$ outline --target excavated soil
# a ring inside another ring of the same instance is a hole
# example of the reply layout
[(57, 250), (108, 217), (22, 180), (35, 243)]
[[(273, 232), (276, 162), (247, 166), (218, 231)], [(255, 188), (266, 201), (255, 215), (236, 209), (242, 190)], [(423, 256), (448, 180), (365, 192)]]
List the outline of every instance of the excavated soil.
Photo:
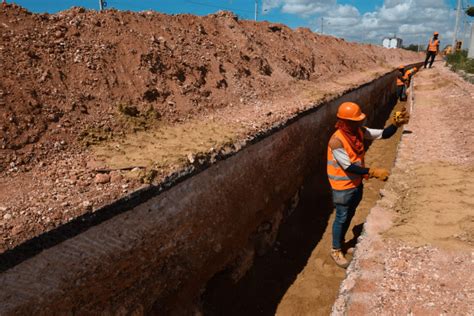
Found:
[(474, 265), (473, 255), (474, 233), (473, 200), (474, 151), (473, 108), (474, 86), (438, 63), (434, 69), (422, 71), (415, 79), (416, 100), (411, 120), (402, 139), (394, 173), (382, 193), (383, 197), (371, 211), (365, 228), (366, 232), (356, 249), (355, 260), (348, 270), (348, 276), (341, 287), (339, 296), (333, 309), (333, 315), (359, 314), (370, 315), (474, 315), (474, 280), (472, 272)]
[(226, 146), (238, 150), (238, 143), (302, 111), (391, 70), (399, 64), (417, 61), (420, 57), (415, 53), (347, 42), (342, 39), (318, 35), (307, 29), (292, 30), (285, 26), (264, 22), (240, 21), (232, 13), (222, 12), (203, 17), (188, 15), (169, 16), (149, 11), (137, 13), (112, 10), (98, 12), (75, 8), (56, 14), (33, 14), (15, 5), (5, 5), (0, 8), (0, 62), (2, 66), (0, 79), (0, 252), (10, 249), (30, 238), (65, 223), (82, 214), (95, 211), (102, 206), (148, 183), (158, 183), (173, 172), (194, 161), (199, 154), (217, 152)]

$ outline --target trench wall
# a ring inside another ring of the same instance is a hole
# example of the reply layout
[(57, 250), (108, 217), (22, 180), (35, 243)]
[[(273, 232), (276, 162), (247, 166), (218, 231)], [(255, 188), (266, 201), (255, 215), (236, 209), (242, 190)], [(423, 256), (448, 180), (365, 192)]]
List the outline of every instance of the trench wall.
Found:
[(298, 202), (298, 196), (305, 182), (315, 183), (312, 187), (304, 187), (316, 195), (329, 191), (325, 170), (327, 141), (334, 129), (337, 108), (342, 101), (357, 101), (370, 120), (390, 110), (395, 103), (395, 72), (391, 72), (332, 101), (317, 106), (271, 131), (260, 140), (250, 144), (231, 156), (212, 165), (163, 191), (145, 194), (134, 198), (137, 202), (126, 210), (57, 243), (33, 253), (5, 269), (0, 275), (0, 315), (26, 314), (47, 315), (75, 313), (84, 314), (113, 314), (161, 312), (175, 314), (187, 313), (191, 311), (207, 281), (220, 270), (230, 269), (237, 280), (251, 266), (254, 254), (262, 254), (275, 240), (278, 228)]

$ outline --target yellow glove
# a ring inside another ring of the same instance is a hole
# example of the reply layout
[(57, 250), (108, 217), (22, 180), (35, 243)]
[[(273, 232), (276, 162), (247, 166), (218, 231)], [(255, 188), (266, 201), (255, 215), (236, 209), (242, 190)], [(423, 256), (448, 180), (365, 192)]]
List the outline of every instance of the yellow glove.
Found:
[(396, 111), (393, 115), (393, 124), (398, 127), (399, 127), (409, 122), (409, 115), (406, 110), (405, 108), (401, 111)]
[(385, 181), (388, 179), (389, 175), (389, 171), (383, 168), (370, 168), (369, 171), (369, 177), (372, 178), (376, 178), (380, 180)]

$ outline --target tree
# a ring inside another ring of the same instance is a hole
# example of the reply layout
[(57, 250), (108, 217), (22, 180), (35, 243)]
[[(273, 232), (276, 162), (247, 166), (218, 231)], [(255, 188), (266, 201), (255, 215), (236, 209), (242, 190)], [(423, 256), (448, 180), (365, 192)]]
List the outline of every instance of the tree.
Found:
[(418, 45), (412, 44), (408, 45), (410, 46), (403, 46), (403, 50), (404, 49), (412, 51), (418, 51)]
[(468, 16), (473, 17), (474, 17), (474, 6), (471, 6), (467, 8), (466, 11), (465, 11)]

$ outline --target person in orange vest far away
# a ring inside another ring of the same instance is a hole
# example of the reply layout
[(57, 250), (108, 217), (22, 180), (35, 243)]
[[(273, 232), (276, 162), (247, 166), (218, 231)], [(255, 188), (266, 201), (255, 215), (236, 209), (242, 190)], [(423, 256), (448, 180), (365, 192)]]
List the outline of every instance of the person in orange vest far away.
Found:
[(403, 64), (398, 67), (399, 73), (397, 73), (396, 83), (397, 87), (397, 98), (401, 101), (406, 101), (407, 97), (406, 96), (406, 89), (407, 87), (405, 83), (406, 81), (405, 72), (405, 68)]
[(411, 79), (416, 73), (418, 69), (416, 68), (418, 67), (413, 67), (415, 68), (408, 69), (404, 74), (405, 84), (407, 88), (409, 87)]
[(365, 166), (364, 161), (365, 151), (364, 140), (387, 139), (394, 135), (399, 127), (408, 122), (409, 117), (406, 111), (396, 112), (393, 118), (393, 123), (384, 129), (371, 129), (364, 126), (366, 116), (361, 110), (358, 104), (351, 102), (344, 102), (338, 108), (336, 130), (329, 140), (327, 152), (327, 172), (332, 191), (333, 204), (335, 205), (336, 214), (332, 229), (332, 249), (330, 255), (338, 266), (345, 268), (349, 263), (345, 256), (345, 252), (351, 252), (354, 248), (348, 249), (345, 240), (345, 236), (357, 208), (362, 198), (363, 192), (363, 179), (374, 178), (384, 181), (388, 180), (389, 172), (385, 169)]
[(438, 32), (434, 32), (433, 37), (429, 42), (427, 49), (426, 57), (424, 65), (424, 68), (426, 68), (429, 58), (430, 60), (429, 68), (431, 68), (435, 58), (439, 51), (440, 42), (438, 38), (439, 33)]

